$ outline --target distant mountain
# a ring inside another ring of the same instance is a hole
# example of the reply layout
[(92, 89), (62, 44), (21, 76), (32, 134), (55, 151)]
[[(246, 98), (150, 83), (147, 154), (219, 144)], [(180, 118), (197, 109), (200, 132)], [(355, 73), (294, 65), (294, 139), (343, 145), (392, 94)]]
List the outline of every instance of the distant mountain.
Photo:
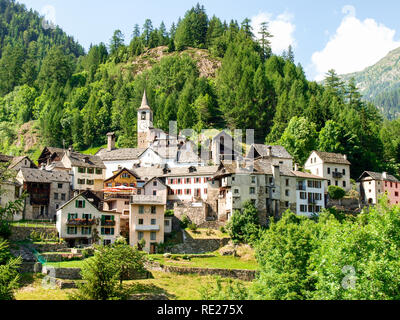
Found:
[(396, 118), (400, 116), (400, 48), (399, 48), (392, 51), (385, 57), (373, 66), (369, 67), (362, 71), (341, 76), (343, 80), (347, 81), (354, 77), (357, 85), (366, 100), (370, 101), (376, 104), (377, 106), (387, 118), (392, 119)]

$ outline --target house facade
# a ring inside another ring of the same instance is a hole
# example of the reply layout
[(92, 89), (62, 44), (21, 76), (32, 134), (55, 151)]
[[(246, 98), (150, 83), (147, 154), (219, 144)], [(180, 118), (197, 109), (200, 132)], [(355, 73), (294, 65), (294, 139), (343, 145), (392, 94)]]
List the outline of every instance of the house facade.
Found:
[(57, 212), (56, 226), (59, 237), (65, 240), (72, 247), (79, 245), (88, 245), (101, 242), (104, 245), (113, 244), (120, 234), (119, 222), (120, 214), (116, 212), (111, 212), (102, 210), (101, 199), (97, 197), (93, 192), (86, 191), (67, 202)]
[[(140, 194), (132, 195), (130, 201), (130, 211), (129, 242), (131, 246), (137, 246), (144, 238), (145, 244), (142, 249), (150, 253), (156, 253), (157, 244), (164, 242), (164, 237), (165, 231), (170, 231), (171, 218), (165, 219), (165, 215), (167, 198), (167, 187), (159, 178), (153, 178), (144, 185)], [(167, 220), (167, 230), (164, 228)]]
[(360, 185), (360, 195), (362, 200), (364, 204), (373, 205), (377, 204), (380, 196), (384, 195), (386, 193), (390, 204), (395, 205), (400, 204), (400, 181), (393, 176), (385, 172), (381, 173), (365, 171), (360, 177), (357, 181)]
[(68, 168), (72, 176), (72, 189), (79, 191), (89, 190), (98, 192), (102, 191), (106, 173), (106, 168), (102, 161), (100, 157), (96, 156), (88, 155), (84, 155), (73, 151), (70, 148), (64, 155), (61, 161), (65, 168)]
[(343, 188), (346, 192), (350, 191), (352, 187), (350, 180), (350, 171), (351, 163), (347, 160), (347, 156), (341, 154), (313, 151), (306, 162), (304, 168), (312, 173), (312, 174), (320, 177), (326, 179), (325, 188), (325, 192), (327, 192), (329, 186), (332, 185), (337, 186)]
[(24, 168), (20, 169), (16, 177), (16, 179), (22, 186), (23, 191), (27, 192), (28, 196), (25, 200), (25, 203), (23, 211), (23, 218), (26, 220), (53, 220), (56, 215), (56, 211), (65, 203), (71, 199), (72, 192), (70, 187), (71, 183), (71, 177), (69, 173), (65, 171), (47, 171), (43, 167), (40, 169), (36, 169)]
[[(8, 182), (4, 182), (0, 183), (0, 208), (4, 208), (7, 204), (7, 203), (16, 201), (21, 195), (21, 184), (16, 181), (6, 181)], [(17, 213), (19, 214), (14, 214), (13, 216), (13, 220), (16, 221), (22, 220), (22, 212)]]

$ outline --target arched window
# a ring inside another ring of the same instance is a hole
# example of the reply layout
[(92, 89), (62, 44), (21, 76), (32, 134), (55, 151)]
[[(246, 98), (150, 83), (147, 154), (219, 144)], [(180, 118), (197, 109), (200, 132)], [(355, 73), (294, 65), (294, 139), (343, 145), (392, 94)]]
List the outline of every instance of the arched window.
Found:
[(146, 112), (142, 112), (141, 115), (141, 120), (146, 120)]

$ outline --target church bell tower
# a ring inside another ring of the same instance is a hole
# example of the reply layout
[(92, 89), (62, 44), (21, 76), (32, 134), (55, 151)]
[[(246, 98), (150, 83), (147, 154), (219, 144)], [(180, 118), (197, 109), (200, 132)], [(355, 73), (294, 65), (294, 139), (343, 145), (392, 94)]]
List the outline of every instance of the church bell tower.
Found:
[(149, 105), (147, 100), (146, 91), (144, 93), (142, 101), (141, 106), (138, 110), (138, 119), (137, 124), (138, 132), (138, 148), (145, 149), (149, 147), (150, 141), (150, 129), (153, 128), (153, 113)]

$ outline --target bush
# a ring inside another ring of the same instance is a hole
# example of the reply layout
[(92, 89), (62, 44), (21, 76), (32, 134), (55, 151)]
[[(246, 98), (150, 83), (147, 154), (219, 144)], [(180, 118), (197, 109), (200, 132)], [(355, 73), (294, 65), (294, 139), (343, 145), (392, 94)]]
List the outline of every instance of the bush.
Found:
[(334, 200), (341, 200), (346, 195), (346, 191), (342, 188), (337, 186), (331, 186), (333, 185), (329, 186), (328, 191), (329, 197)]
[(226, 230), (224, 226), (221, 226), (219, 229), (221, 233), (226, 233)]
[(198, 227), (195, 223), (190, 223), (188, 227), (190, 230), (194, 232), (197, 231)]
[(183, 215), (181, 219), (180, 224), (182, 229), (186, 229), (191, 222), (187, 215)]
[(174, 215), (174, 211), (172, 210), (166, 210), (165, 213), (165, 217), (173, 217)]

